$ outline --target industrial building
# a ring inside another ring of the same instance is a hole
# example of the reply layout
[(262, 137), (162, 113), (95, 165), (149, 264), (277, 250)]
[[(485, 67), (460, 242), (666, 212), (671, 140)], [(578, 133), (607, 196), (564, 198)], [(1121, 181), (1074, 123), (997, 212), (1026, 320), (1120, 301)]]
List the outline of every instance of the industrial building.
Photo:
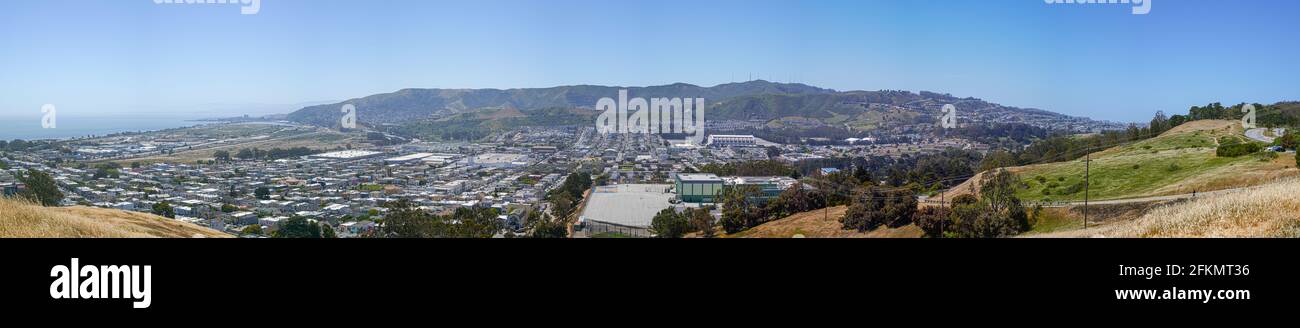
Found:
[(783, 192), (788, 189), (798, 181), (788, 177), (729, 177), (724, 179), (726, 188), (733, 188), (739, 186), (756, 186), (761, 192), (763, 198), (768, 199), (777, 197)]
[(798, 181), (788, 177), (731, 177), (721, 178), (713, 174), (697, 174), (677, 174), (675, 188), (677, 195), (676, 199), (682, 202), (696, 204), (721, 202), (720, 197), (724, 190), (740, 186), (756, 186), (761, 193), (760, 197), (764, 200), (777, 197)]
[(473, 166), (493, 168), (503, 168), (524, 166), (528, 165), (528, 156), (520, 154), (490, 153), (476, 156), (469, 159), (468, 165)]
[(352, 160), (376, 157), (383, 154), (383, 152), (355, 150), (349, 150), (345, 151), (341, 151), (318, 154), (310, 156), (312, 158), (321, 159), (344, 160)]
[(677, 174), (675, 188), (677, 192), (677, 200), (687, 203), (715, 203), (722, 192), (724, 185), (724, 180), (713, 174), (697, 174)]
[(654, 216), (664, 209), (672, 207), (670, 201), (673, 197), (670, 185), (625, 184), (621, 185), (599, 187), (595, 188), (591, 194), (587, 206), (581, 215), (581, 219), (585, 224), (603, 223), (629, 227), (649, 227)]
[(757, 138), (752, 135), (710, 135), (708, 139), (708, 145), (718, 147), (751, 147), (757, 145)]
[(431, 153), (417, 153), (408, 155), (394, 158), (385, 159), (385, 163), (392, 164), (398, 164), (415, 162), (420, 160), (435, 155)]

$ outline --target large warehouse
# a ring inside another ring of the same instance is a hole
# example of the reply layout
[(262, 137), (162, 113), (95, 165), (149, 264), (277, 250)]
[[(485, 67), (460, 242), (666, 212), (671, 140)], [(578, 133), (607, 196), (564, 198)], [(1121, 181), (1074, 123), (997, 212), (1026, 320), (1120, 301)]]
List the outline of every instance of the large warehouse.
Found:
[(718, 147), (727, 147), (731, 146), (740, 147), (749, 147), (757, 145), (757, 138), (752, 135), (710, 135), (708, 139), (708, 145)]
[(716, 203), (719, 195), (723, 191), (724, 180), (713, 174), (704, 174), (695, 173), (691, 174), (677, 174), (675, 187), (678, 195), (677, 199), (686, 203)]
[(670, 185), (626, 184), (622, 185), (596, 187), (591, 194), (587, 206), (581, 215), (584, 222), (598, 222), (630, 227), (649, 227), (654, 216), (664, 209), (672, 207), (670, 201), (674, 196), (669, 191)]

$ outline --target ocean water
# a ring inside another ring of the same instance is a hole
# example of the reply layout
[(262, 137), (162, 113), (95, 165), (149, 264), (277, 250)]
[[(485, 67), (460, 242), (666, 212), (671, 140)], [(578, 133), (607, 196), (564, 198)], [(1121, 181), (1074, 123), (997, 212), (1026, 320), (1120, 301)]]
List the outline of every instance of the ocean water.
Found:
[(28, 140), (51, 139), (63, 139), (90, 136), (100, 136), (114, 133), (151, 131), (192, 126), (208, 123), (204, 122), (190, 121), (201, 117), (182, 115), (123, 115), (95, 117), (91, 116), (80, 117), (59, 115), (56, 121), (56, 127), (52, 129), (42, 128), (41, 116), (0, 116), (0, 140), (8, 140), (19, 139)]

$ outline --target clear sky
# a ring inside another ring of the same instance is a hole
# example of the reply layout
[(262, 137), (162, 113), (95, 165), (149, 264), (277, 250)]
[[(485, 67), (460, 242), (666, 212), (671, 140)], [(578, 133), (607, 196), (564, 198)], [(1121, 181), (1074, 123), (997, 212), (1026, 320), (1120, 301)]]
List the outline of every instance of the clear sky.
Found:
[(238, 5), (159, 5), (150, 0), (9, 0), (0, 12), (0, 114), (38, 114), (42, 103), (57, 104), (61, 115), (175, 112), (209, 104), (284, 104), (345, 99), (407, 88), (507, 88), (586, 84), (641, 86), (683, 82), (707, 86), (752, 78), (807, 84), (841, 90), (927, 90), (982, 98), (996, 103), (1120, 121), (1146, 121), (1155, 110), (1182, 113), (1192, 104), (1300, 100), (1300, 0), (1155, 0), (1150, 15), (1131, 15), (1131, 5), (1048, 5), (1042, 0), (850, 0), (846, 1), (674, 0), (263, 0), (258, 15), (241, 15)]

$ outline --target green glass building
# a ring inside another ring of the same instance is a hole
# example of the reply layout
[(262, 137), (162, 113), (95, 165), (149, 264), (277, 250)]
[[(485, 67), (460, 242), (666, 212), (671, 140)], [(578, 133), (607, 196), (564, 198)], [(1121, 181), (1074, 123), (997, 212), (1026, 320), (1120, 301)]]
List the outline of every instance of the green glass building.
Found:
[(718, 203), (719, 197), (723, 190), (724, 180), (713, 174), (678, 174), (676, 177), (675, 189), (676, 188), (678, 200), (687, 203)]

